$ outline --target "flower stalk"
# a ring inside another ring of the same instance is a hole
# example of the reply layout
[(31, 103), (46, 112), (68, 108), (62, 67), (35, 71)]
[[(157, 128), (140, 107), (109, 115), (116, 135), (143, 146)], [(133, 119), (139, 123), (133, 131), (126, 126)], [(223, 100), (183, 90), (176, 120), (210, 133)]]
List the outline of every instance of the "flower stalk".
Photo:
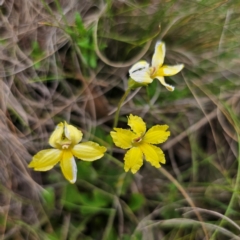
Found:
[(131, 91), (131, 87), (128, 87), (128, 88), (125, 92), (121, 99), (120, 100), (118, 104), (117, 110), (115, 114), (113, 128), (114, 128), (116, 127), (118, 123), (120, 110), (123, 103), (130, 92)]

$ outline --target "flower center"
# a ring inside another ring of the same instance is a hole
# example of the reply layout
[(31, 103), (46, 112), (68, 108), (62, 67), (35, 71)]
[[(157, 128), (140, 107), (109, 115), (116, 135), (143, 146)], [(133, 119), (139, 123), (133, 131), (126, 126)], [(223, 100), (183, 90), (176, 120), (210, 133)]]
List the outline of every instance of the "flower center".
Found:
[(156, 72), (156, 68), (154, 67), (150, 67), (150, 76), (153, 77), (155, 72)]
[(62, 147), (62, 149), (68, 149), (70, 145), (71, 144), (63, 144)]
[(71, 143), (71, 141), (65, 137), (64, 136), (61, 138), (62, 139), (58, 141), (59, 146), (60, 145), (62, 149), (68, 149), (70, 147)]
[(142, 141), (142, 137), (137, 137), (139, 138), (133, 139), (133, 143), (138, 143)]
[(137, 137), (132, 139), (132, 142), (133, 146), (138, 146), (141, 142), (143, 138), (143, 136), (141, 135)]
[(132, 140), (132, 146), (135, 147), (139, 147), (137, 146), (141, 145), (142, 141), (142, 137), (139, 137)]

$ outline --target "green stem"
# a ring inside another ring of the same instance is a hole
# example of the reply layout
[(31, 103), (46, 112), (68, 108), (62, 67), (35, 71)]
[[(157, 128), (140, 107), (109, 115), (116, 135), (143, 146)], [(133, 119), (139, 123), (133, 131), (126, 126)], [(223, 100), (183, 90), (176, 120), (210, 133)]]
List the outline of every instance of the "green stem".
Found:
[[(230, 200), (229, 204), (226, 211), (225, 212), (224, 216), (229, 216), (233, 210), (233, 208), (237, 205), (238, 201), (240, 187), (240, 135), (239, 135), (237, 130), (236, 129), (237, 134), (238, 144), (238, 155), (237, 159), (238, 163), (238, 167), (236, 179), (233, 191), (233, 193)], [(212, 240), (216, 239), (218, 232), (219, 231), (215, 230), (210, 240)], [(233, 118), (233, 119), (235, 126), (239, 126), (239, 122), (237, 121), (233, 115), (230, 116)], [(222, 227), (226, 222), (225, 218), (220, 221), (220, 223), (218, 226)]]
[(125, 92), (118, 104), (117, 110), (115, 115), (114, 120), (113, 128), (115, 128), (117, 126), (119, 118), (119, 114), (121, 107), (122, 104), (130, 92), (131, 91), (131, 87), (129, 87)]

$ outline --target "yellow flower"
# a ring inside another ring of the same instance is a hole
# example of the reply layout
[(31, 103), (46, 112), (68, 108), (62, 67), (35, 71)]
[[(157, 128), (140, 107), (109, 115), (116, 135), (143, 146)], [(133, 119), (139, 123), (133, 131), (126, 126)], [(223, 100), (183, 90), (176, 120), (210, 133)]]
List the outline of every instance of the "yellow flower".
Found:
[(153, 144), (157, 144), (162, 143), (166, 141), (170, 135), (170, 131), (165, 131), (168, 129), (168, 125), (156, 125), (152, 127), (146, 132), (146, 125), (142, 118), (137, 116), (129, 115), (128, 122), (129, 127), (130, 126), (131, 130), (116, 128), (112, 131), (110, 133), (115, 144), (117, 146), (123, 149), (129, 149), (125, 155), (124, 160), (125, 162), (124, 169), (126, 172), (130, 170), (135, 173), (139, 170), (143, 163), (143, 154), (145, 157), (146, 161), (150, 162), (153, 167), (160, 168), (160, 163), (165, 164), (165, 157), (163, 152), (160, 148), (153, 145)]
[(43, 150), (34, 155), (32, 160), (28, 166), (33, 169), (37, 171), (46, 171), (52, 169), (59, 161), (61, 168), (62, 172), (66, 179), (71, 183), (75, 183), (77, 175), (77, 168), (74, 156), (82, 160), (87, 161), (91, 161), (96, 160), (103, 157), (106, 148), (97, 144), (97, 143), (89, 141), (83, 143), (79, 143), (82, 138), (82, 132), (75, 127), (64, 122), (65, 123), (59, 123), (49, 139), (49, 143), (54, 149)]
[(129, 72), (131, 79), (132, 79), (136, 82), (142, 84), (147, 84), (152, 83), (153, 79), (157, 78), (160, 82), (163, 85), (170, 91), (174, 91), (174, 87), (170, 85), (165, 82), (164, 76), (171, 76), (176, 74), (182, 70), (184, 66), (183, 64), (175, 65), (173, 66), (163, 65), (164, 60), (165, 56), (165, 43), (160, 41), (156, 43), (155, 50), (152, 60), (152, 64), (151, 68), (149, 65), (150, 64), (145, 61), (141, 61), (132, 66)]

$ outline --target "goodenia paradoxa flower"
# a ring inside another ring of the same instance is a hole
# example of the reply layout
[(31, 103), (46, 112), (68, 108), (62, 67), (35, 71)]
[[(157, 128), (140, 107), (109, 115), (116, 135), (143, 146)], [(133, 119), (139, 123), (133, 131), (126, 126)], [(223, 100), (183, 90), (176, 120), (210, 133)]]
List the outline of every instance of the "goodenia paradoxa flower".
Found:
[[(174, 87), (170, 85), (165, 82), (164, 76), (172, 76), (176, 74), (182, 70), (184, 66), (183, 64), (174, 65), (174, 66), (163, 65), (164, 60), (166, 51), (164, 42), (160, 41), (158, 42), (157, 42), (155, 47), (155, 51), (152, 58), (152, 66), (150, 67), (148, 62), (144, 61), (140, 61), (134, 65), (133, 65), (129, 71), (130, 77), (133, 80), (129, 85), (133, 87), (137, 86), (143, 86), (148, 84), (152, 82), (155, 78), (159, 80), (161, 84), (165, 86), (169, 91), (173, 91)], [(135, 85), (133, 81), (137, 82)]]
[(52, 149), (43, 150), (34, 155), (32, 160), (28, 166), (36, 171), (46, 171), (52, 169), (59, 161), (61, 168), (62, 172), (66, 179), (71, 183), (75, 183), (77, 175), (77, 168), (74, 156), (81, 160), (88, 161), (93, 161), (102, 157), (107, 149), (103, 146), (99, 146), (99, 144), (90, 141), (82, 143), (78, 143), (82, 140), (82, 132), (75, 127), (64, 122), (65, 123), (59, 123), (49, 139), (49, 144), (54, 148)]
[(162, 143), (166, 141), (170, 135), (170, 131), (165, 131), (168, 129), (168, 125), (156, 125), (152, 127), (146, 132), (146, 124), (141, 117), (135, 116), (130, 114), (128, 121), (128, 125), (130, 126), (131, 130), (128, 129), (116, 128), (112, 131), (110, 133), (115, 145), (123, 149), (129, 149), (126, 153), (124, 159), (124, 169), (127, 173), (130, 169), (132, 173), (136, 173), (140, 168), (143, 164), (143, 156), (145, 157), (146, 161), (150, 162), (153, 167), (160, 168), (160, 163), (163, 164), (165, 163), (165, 156), (162, 150), (153, 144), (158, 144)]

